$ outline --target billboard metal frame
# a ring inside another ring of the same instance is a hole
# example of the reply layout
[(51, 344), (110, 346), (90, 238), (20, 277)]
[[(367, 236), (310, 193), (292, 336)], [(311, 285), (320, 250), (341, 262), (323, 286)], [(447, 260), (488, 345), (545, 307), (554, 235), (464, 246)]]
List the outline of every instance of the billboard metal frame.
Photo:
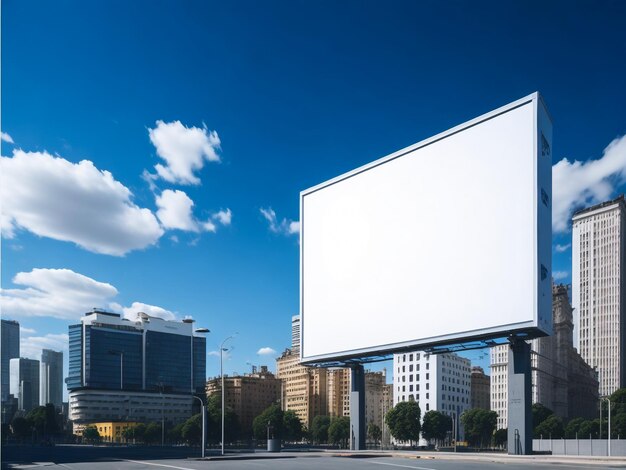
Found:
[[(304, 249), (306, 229), (306, 219), (304, 211), (304, 198), (311, 194), (333, 185), (442, 140), (532, 102), (534, 123), (533, 122), (534, 182), (538, 182), (538, 168), (539, 146), (538, 137), (541, 131), (539, 122), (542, 114), (551, 128), (551, 117), (540, 94), (536, 92), (527, 96), (424, 140), (348, 172), (300, 192), (300, 286), (301, 344), (300, 351), (302, 364), (329, 365), (357, 362), (374, 362), (393, 353), (411, 350), (430, 350), (434, 353), (460, 349), (472, 349), (489, 346), (493, 340), (517, 336), (526, 340), (551, 334), (552, 326), (551, 320), (540, 325), (538, 298), (540, 255), (540, 248), (538, 244), (538, 202), (540, 197), (538, 185), (534, 184), (533, 197), (533, 228), (535, 235), (533, 245), (536, 261), (533, 265), (533, 277), (534, 281), (533, 298), (534, 305), (533, 320), (459, 332), (397, 343), (376, 345), (357, 349), (304, 357), (304, 350), (306, 319), (304, 308)], [(548, 264), (547, 283), (551, 278), (551, 249), (547, 249), (550, 259), (544, 261)], [(548, 212), (552, 207), (551, 182), (550, 184)], [(477, 342), (476, 346), (464, 347), (463, 344)], [(548, 145), (548, 158), (551, 150)]]

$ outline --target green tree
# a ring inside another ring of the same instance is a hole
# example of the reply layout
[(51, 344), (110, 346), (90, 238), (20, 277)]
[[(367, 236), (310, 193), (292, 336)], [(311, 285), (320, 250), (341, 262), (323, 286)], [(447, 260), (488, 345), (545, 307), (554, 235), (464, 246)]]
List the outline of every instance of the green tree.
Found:
[(87, 426), (83, 431), (83, 440), (86, 442), (91, 443), (95, 443), (100, 441), (101, 437), (96, 427), (94, 426)]
[(389, 428), (391, 435), (396, 439), (400, 441), (409, 441), (411, 444), (419, 439), (421, 427), (420, 419), (421, 415), (421, 411), (417, 402), (413, 401), (408, 401), (399, 403), (386, 413), (385, 421)]
[(532, 411), (533, 429), (539, 425), (549, 417), (554, 414), (552, 410), (539, 403), (532, 404)]
[(507, 443), (508, 439), (508, 429), (506, 428), (501, 428), (503, 429), (499, 429), (494, 432), (494, 445), (501, 448)]
[(337, 445), (341, 448), (347, 448), (348, 441), (350, 438), (350, 418), (343, 416), (345, 417), (337, 417), (332, 419), (330, 425), (328, 429), (328, 437), (331, 444)]
[(283, 438), (285, 441), (294, 442), (300, 441), (304, 437), (304, 432), (302, 423), (296, 413), (292, 410), (288, 410), (283, 413)]
[(564, 432), (566, 438), (571, 439), (576, 438), (580, 432), (580, 428), (581, 424), (585, 421), (582, 417), (571, 419), (565, 427)]
[(144, 442), (148, 444), (153, 444), (157, 443), (161, 441), (161, 423), (152, 422), (147, 425), (145, 430), (144, 437)]
[(30, 424), (32, 428), (36, 431), (38, 436), (41, 437), (54, 435), (59, 433), (59, 429), (56, 410), (53, 404), (46, 404), (48, 405), (35, 407), (26, 415), (26, 419)]
[(187, 420), (184, 424), (181, 430), (181, 437), (191, 445), (199, 445), (201, 441), (202, 435), (202, 417), (200, 412)]
[(376, 445), (382, 438), (382, 433), (381, 429), (376, 423), (370, 422), (368, 425), (367, 434), (369, 438), (373, 440)]
[(564, 431), (562, 419), (555, 415), (551, 415), (537, 426), (535, 429), (535, 437), (551, 438), (556, 439), (561, 439), (564, 435)]
[(436, 410), (430, 410), (424, 414), (422, 425), (422, 434), (423, 438), (430, 442), (430, 441), (435, 440), (441, 441), (445, 438), (448, 432), (452, 430), (452, 419), (448, 416)]
[(13, 434), (18, 440), (22, 441), (28, 439), (32, 437), (32, 429), (31, 425), (28, 420), (23, 417), (15, 417), (11, 422), (11, 429)]
[[(206, 406), (207, 416), (207, 440), (210, 442), (217, 442), (221, 441), (221, 393), (215, 393), (208, 397)], [(239, 418), (231, 407), (225, 406), (224, 420), (225, 442), (231, 442), (236, 441), (241, 436), (241, 427)], [(247, 436), (251, 430), (245, 430)]]
[(618, 438), (623, 439), (626, 435), (626, 413), (619, 413), (614, 419), (612, 416), (612, 438)]
[(599, 419), (593, 420), (586, 420), (580, 424), (579, 431), (579, 436), (578, 434), (579, 439), (585, 439), (590, 437), (596, 439), (594, 438), (598, 438), (599, 424), (600, 426)]
[(328, 429), (330, 425), (331, 420), (329, 416), (315, 416), (312, 421), (309, 432), (310, 438), (312, 441), (318, 444), (323, 444), (328, 442)]
[(466, 411), (461, 415), (460, 420), (464, 427), (466, 440), (473, 446), (477, 446), (484, 447), (491, 442), (491, 438), (495, 430), (497, 421), (497, 413), (494, 411), (486, 410), (478, 408), (474, 408)]
[(255, 439), (263, 440), (268, 438), (268, 427), (269, 425), (269, 437), (279, 439), (283, 438), (283, 412), (278, 404), (272, 404), (253, 420), (253, 431)]
[[(611, 394), (610, 399), (612, 406), (612, 415), (616, 416), (622, 413), (626, 413), (626, 388), (620, 388)], [(607, 407), (603, 406), (603, 410)]]
[(176, 444), (182, 441), (183, 440), (182, 435), (182, 431), (184, 424), (185, 423), (180, 423), (178, 424), (168, 431), (167, 436), (169, 442)]

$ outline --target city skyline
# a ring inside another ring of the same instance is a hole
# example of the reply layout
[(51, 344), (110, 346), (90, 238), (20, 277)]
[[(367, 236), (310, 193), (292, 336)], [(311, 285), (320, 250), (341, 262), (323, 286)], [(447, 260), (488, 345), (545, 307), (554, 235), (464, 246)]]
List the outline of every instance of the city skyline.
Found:
[[(556, 4), (541, 5), (541, 17), (530, 4), (506, 5), (488, 1), (478, 12), (469, 5), (426, 5), (398, 2), (392, 10), (379, 5), (347, 2), (316, 5), (244, 5), (190, 3), (185, 9), (173, 2), (155, 10), (142, 3), (76, 4), (74, 8), (24, 2), (4, 2), (2, 20), (3, 85), (2, 132), (2, 306), (3, 318), (21, 322), (21, 357), (39, 358), (42, 349), (62, 350), (67, 364), (67, 328), (95, 306), (130, 316), (140, 311), (167, 319), (191, 317), (212, 332), (207, 337), (207, 377), (218, 375), (220, 341), (238, 331), (225, 362), (225, 373), (249, 371), (249, 363), (274, 365), (274, 359), (290, 344), (288, 320), (298, 313), (298, 193), (302, 190), (539, 89), (554, 117), (553, 275), (556, 282), (571, 282), (571, 214), (577, 209), (610, 199), (625, 190), (626, 162), (624, 64), (620, 62), (619, 15), (588, 3), (564, 16)], [(479, 351), (465, 355), (488, 372), (488, 358)], [(137, 37), (135, 19), (140, 18), (143, 34)], [(470, 35), (474, 40), (469, 48), (462, 39)], [(17, 24), (31, 24), (27, 32)]]

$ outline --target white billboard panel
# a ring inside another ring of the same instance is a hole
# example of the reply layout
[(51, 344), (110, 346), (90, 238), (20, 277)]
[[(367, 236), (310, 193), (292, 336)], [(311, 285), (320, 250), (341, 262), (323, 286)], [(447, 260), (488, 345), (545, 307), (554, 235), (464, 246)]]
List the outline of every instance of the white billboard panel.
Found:
[(551, 121), (538, 92), (455, 128), (300, 193), (301, 215), (301, 354), (303, 362), (321, 362), (391, 353), (399, 350), (506, 336), (515, 332), (539, 335), (551, 333)]

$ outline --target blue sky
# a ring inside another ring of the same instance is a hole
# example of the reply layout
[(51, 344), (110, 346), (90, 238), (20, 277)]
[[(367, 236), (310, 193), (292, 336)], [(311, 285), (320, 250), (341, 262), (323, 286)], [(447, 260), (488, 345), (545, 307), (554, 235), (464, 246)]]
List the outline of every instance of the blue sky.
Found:
[[(262, 347), (280, 352), (290, 344), (290, 319), (298, 310), (298, 192), (538, 90), (543, 94), (554, 120), (555, 277), (569, 283), (571, 268), (571, 234), (566, 223), (573, 209), (623, 193), (626, 170), (625, 8), (624, 2), (465, 2), (297, 1), (281, 2), (75, 1), (43, 2), (5, 0), (2, 4), (2, 297), (3, 317), (18, 319), (23, 327), (23, 355), (34, 355), (43, 346), (62, 347), (68, 324), (76, 322), (87, 307), (106, 307), (129, 313), (141, 309), (179, 318), (190, 315), (209, 330), (208, 351), (215, 351), (223, 338), (239, 331), (225, 372), (246, 372), (250, 363), (274, 365), (275, 354), (257, 354)], [(207, 375), (219, 374), (218, 359), (209, 355)]]

